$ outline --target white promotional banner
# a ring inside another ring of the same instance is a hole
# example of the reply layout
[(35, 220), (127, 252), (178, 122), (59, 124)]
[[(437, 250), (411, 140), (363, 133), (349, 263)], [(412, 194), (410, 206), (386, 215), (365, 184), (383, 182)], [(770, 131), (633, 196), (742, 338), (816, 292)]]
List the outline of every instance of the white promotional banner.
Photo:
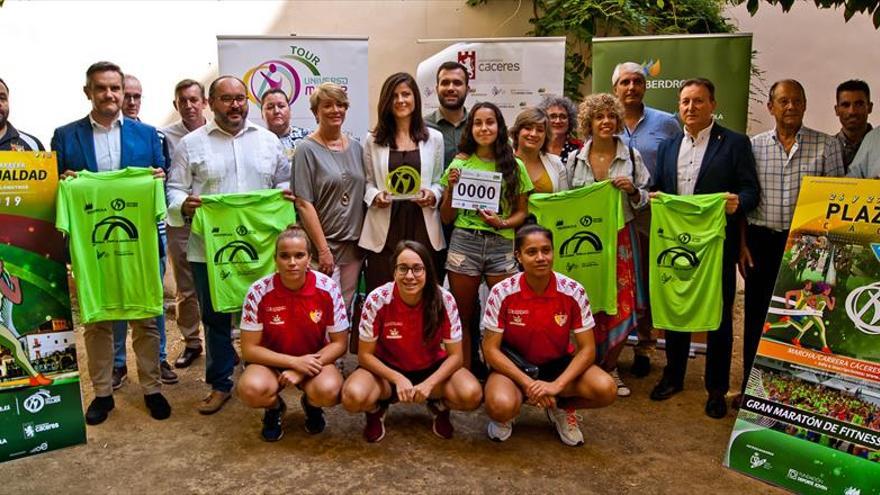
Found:
[(345, 37), (305, 37), (297, 36), (275, 37), (251, 36), (218, 36), (219, 72), (241, 78), (247, 86), (250, 107), (248, 119), (263, 125), (260, 108), (260, 99), (263, 93), (274, 88), (282, 88), (288, 96), (291, 110), (291, 125), (311, 130), (315, 129), (316, 123), (309, 104), (309, 96), (322, 82), (332, 82), (340, 85), (347, 91), (350, 105), (343, 127), (343, 131), (360, 140), (366, 135), (369, 123), (368, 112), (368, 39)]
[[(417, 69), (417, 81), (423, 93), (423, 111), (427, 113), (435, 110), (439, 105), (436, 95), (436, 73), (441, 64), (448, 61), (456, 61), (466, 66), (470, 74), (470, 91), (466, 104), (467, 108), (480, 101), (494, 102), (502, 111), (508, 126), (512, 125), (517, 114), (524, 108), (536, 105), (547, 94), (562, 95), (563, 91), (565, 52), (565, 37), (548, 37), (544, 38), (507, 38), (472, 40), (463, 40), (453, 44), (420, 63)], [(424, 42), (433, 42), (442, 40), (420, 40)]]

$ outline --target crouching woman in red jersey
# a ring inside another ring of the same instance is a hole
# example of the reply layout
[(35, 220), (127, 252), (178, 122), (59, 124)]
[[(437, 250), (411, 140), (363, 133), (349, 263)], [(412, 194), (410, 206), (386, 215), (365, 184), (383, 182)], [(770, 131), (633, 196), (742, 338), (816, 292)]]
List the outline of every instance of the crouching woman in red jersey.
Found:
[[(495, 441), (505, 441), (512, 433), (513, 420), (518, 416), (523, 401), (544, 408), (549, 421), (555, 426), (561, 441), (570, 446), (583, 445), (584, 439), (574, 410), (581, 408), (596, 408), (610, 405), (615, 400), (617, 391), (613, 377), (594, 364), (595, 347), (592, 329), (594, 322), (584, 288), (577, 282), (552, 270), (553, 260), (552, 232), (538, 225), (529, 225), (518, 230), (515, 239), (514, 254), (523, 271), (495, 285), (489, 296), (483, 322), (485, 329), (482, 346), (484, 355), (491, 370), (485, 389), (485, 409), (491, 420), (488, 426), (488, 436)], [(572, 332), (577, 345), (577, 352), (569, 339)], [(530, 370), (535, 376), (531, 376), (522, 369)]]
[(414, 241), (400, 241), (392, 256), (394, 280), (373, 290), (364, 301), (359, 331), (360, 339), (358, 351), (359, 366), (346, 381), (342, 394), (343, 405), (349, 412), (366, 412), (365, 438), (369, 442), (378, 442), (385, 436), (384, 417), (390, 403), (399, 402), (425, 403), (434, 416), (433, 432), (442, 438), (452, 438), (453, 430), (449, 415), (449, 410), (473, 410), (480, 406), (482, 391), (477, 379), (462, 366), (463, 358), (461, 325), (455, 301), (451, 294), (438, 285), (432, 256), (422, 244)]
[(287, 385), (295, 386), (303, 390), (301, 402), (306, 418), (305, 429), (310, 434), (322, 433), (326, 425), (321, 408), (338, 405), (343, 379), (334, 363), (346, 350), (349, 324), (340, 290), (331, 277), (309, 269), (311, 242), (300, 227), (290, 227), (277, 236), (275, 258), (277, 273), (258, 280), (251, 287), (243, 303), (241, 326), (241, 348), (247, 365), (238, 382), (238, 393), (243, 402), (252, 408), (265, 408), (262, 436), (265, 441), (278, 441), (283, 435), (282, 424), (286, 406), (279, 392)]

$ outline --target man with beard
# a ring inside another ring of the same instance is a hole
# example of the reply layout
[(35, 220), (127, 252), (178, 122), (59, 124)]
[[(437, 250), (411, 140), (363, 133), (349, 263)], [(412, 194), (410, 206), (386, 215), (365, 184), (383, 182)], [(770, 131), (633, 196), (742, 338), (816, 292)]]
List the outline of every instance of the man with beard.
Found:
[(867, 118), (872, 111), (873, 104), (870, 99), (870, 89), (867, 83), (861, 80), (849, 80), (840, 84), (836, 90), (836, 96), (835, 113), (839, 118), (842, 128), (835, 136), (841, 145), (844, 169), (848, 170), (865, 136), (873, 129)]
[(9, 90), (4, 80), (0, 79), (0, 151), (43, 151), (44, 148), (41, 142), (35, 137), (29, 134), (19, 131), (8, 121), (9, 109)]
[(448, 167), (458, 151), (458, 147), (467, 117), (467, 111), (464, 105), (469, 89), (468, 85), (469, 75), (465, 66), (457, 62), (450, 61), (442, 63), (438, 69), (436, 91), (440, 106), (437, 110), (425, 116), (425, 121), (428, 126), (438, 130), (444, 136), (444, 167)]
[[(243, 193), (274, 188), (283, 189), (284, 197), (292, 202), (294, 198), (288, 187), (291, 173), (290, 164), (276, 135), (248, 121), (248, 100), (245, 84), (238, 78), (226, 75), (218, 78), (210, 85), (208, 102), (215, 119), (183, 137), (176, 147), (170, 168), (168, 185), (169, 213), (168, 224), (181, 227), (191, 220), (201, 203), (200, 195), (213, 194)], [(212, 391), (197, 408), (201, 414), (213, 414), (220, 410), (231, 395), (233, 370), (236, 357), (232, 342), (232, 314), (215, 311), (210, 296), (204, 239), (191, 232), (187, 249), (187, 258), (190, 263), (200, 308), (207, 349), (206, 382), (212, 387)]]

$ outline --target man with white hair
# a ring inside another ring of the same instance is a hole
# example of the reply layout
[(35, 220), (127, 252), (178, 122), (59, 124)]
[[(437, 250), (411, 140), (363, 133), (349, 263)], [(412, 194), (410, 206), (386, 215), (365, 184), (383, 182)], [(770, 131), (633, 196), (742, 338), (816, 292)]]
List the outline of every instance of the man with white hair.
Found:
[[(645, 70), (642, 65), (634, 62), (624, 62), (616, 66), (612, 74), (612, 84), (613, 92), (624, 108), (624, 131), (620, 136), (626, 144), (639, 152), (651, 176), (650, 185), (654, 184), (655, 170), (658, 148), (661, 142), (680, 133), (681, 129), (674, 115), (645, 105), (643, 101), (646, 91), (646, 83)], [(656, 342), (652, 334), (653, 327), (650, 315), (650, 311), (646, 311), (643, 317), (639, 319), (637, 328), (638, 338), (632, 372), (637, 377), (647, 376), (650, 371), (650, 357), (654, 350)], [(650, 223), (650, 209), (644, 208), (635, 212), (635, 223), (638, 234), (640, 250), (642, 254), (644, 285), (647, 289), (647, 258)]]

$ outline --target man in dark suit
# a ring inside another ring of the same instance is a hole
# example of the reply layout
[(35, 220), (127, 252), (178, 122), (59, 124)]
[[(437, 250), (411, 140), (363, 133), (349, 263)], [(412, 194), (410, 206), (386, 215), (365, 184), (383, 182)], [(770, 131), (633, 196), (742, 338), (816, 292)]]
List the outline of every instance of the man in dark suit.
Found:
[[(759, 195), (755, 163), (748, 137), (726, 129), (714, 122), (715, 100), (713, 83), (706, 79), (692, 79), (685, 82), (679, 92), (679, 116), (684, 125), (684, 132), (661, 143), (658, 150), (655, 189), (667, 193), (683, 195), (717, 193), (727, 193), (727, 223), (723, 254), (722, 281), (723, 312), (720, 327), (708, 333), (705, 379), (705, 383), (709, 396), (704, 410), (712, 418), (722, 418), (727, 414), (726, 393), (728, 392), (732, 345), (732, 310), (736, 287), (735, 269), (739, 256), (739, 223), (744, 215), (756, 207)], [(666, 331), (666, 346), (667, 364), (660, 381), (651, 392), (651, 400), (665, 400), (682, 390), (684, 381), (691, 338), (691, 334), (686, 332)]]
[[(121, 109), (123, 98), (123, 74), (119, 66), (109, 62), (97, 62), (89, 67), (86, 73), (85, 95), (91, 101), (92, 109), (86, 117), (56, 129), (51, 141), (51, 147), (57, 154), (59, 174), (63, 178), (76, 176), (78, 171), (104, 172), (129, 167), (152, 167), (155, 177), (164, 178), (165, 161), (160, 140), (155, 128), (123, 116)], [(112, 322), (97, 322), (85, 325), (84, 335), (90, 375), (96, 396), (86, 411), (86, 422), (91, 425), (101, 424), (114, 407), (112, 392), (113, 360), (113, 345)], [(133, 340), (134, 351), (138, 358), (138, 370), (147, 408), (155, 419), (167, 419), (172, 409), (160, 391), (159, 345), (160, 335), (155, 318), (129, 321), (134, 331), (144, 336)]]

